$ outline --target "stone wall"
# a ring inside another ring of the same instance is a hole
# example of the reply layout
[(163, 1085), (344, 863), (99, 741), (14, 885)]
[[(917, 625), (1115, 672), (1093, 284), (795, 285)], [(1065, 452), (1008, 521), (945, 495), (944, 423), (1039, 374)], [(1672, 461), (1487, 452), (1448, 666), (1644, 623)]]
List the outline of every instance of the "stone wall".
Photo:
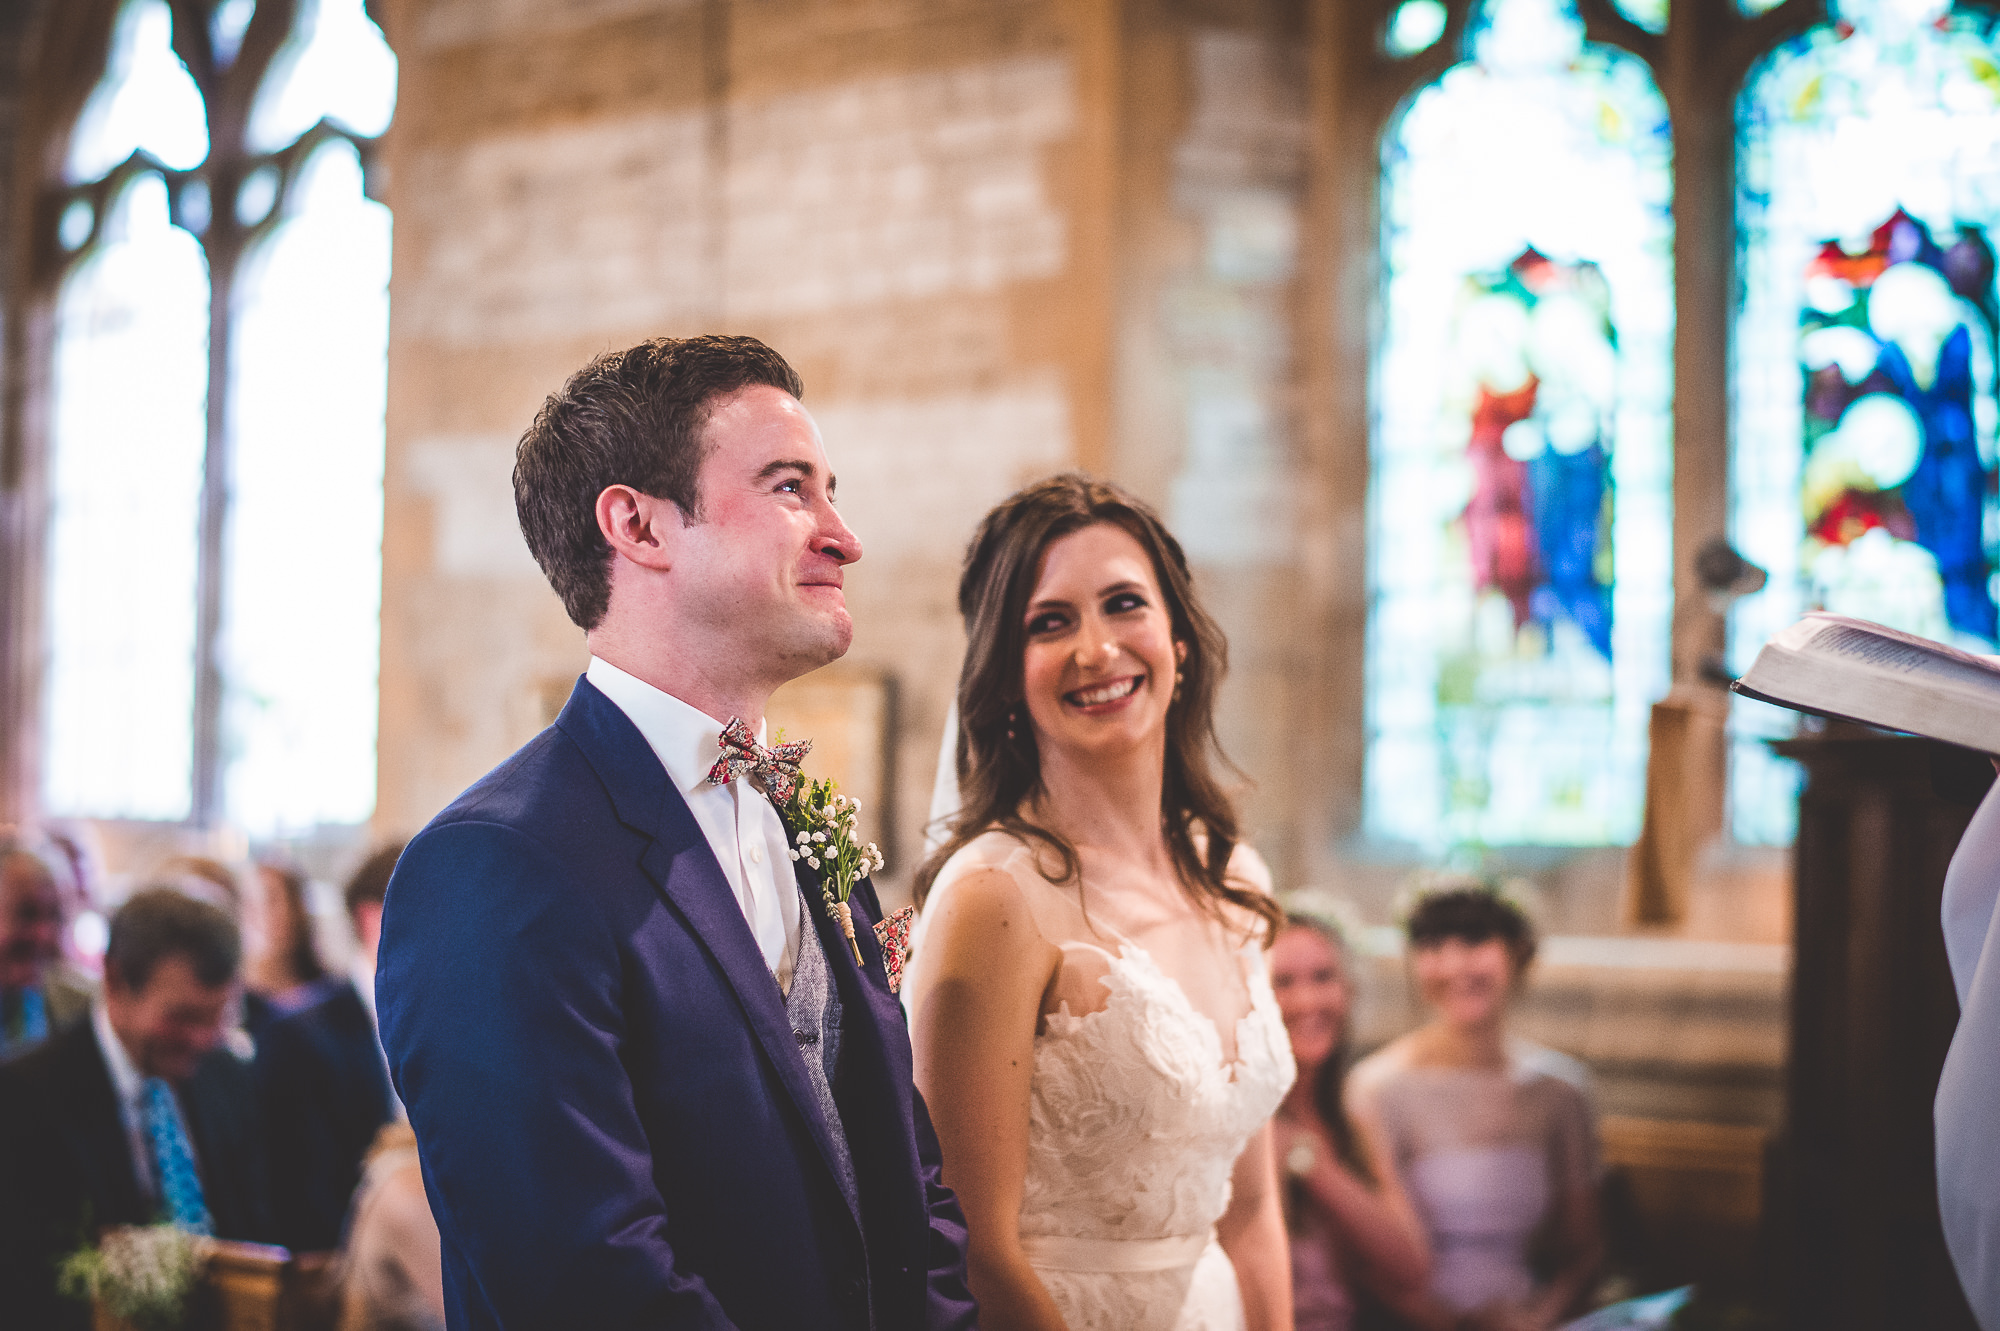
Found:
[(726, 330), (763, 336), (799, 366), (867, 556), (849, 585), (858, 634), (850, 660), (898, 682), (899, 826), (918, 826), (960, 644), (951, 602), (957, 561), (976, 517), (1022, 481), (1068, 465), (1101, 463), (1104, 189), (1093, 125), (1102, 38), (1093, 6), (1045, 4), (579, 2), (561, 6), (409, 1), (391, 10), (404, 94), (392, 141), (390, 200), (397, 214), (379, 832), (409, 831), (548, 719), (583, 660), (582, 641), (543, 584), (514, 527), (508, 478), (513, 443), (542, 398), (592, 354), (654, 335)]

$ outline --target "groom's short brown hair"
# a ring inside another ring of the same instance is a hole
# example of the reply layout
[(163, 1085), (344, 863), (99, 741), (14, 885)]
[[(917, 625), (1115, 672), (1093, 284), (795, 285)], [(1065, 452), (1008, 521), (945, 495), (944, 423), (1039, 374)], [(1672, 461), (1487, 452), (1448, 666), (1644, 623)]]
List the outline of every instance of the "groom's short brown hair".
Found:
[(659, 338), (595, 358), (547, 399), (518, 445), (513, 476), (517, 515), (526, 543), (574, 622), (587, 631), (599, 624), (608, 606), (612, 552), (594, 517), (597, 497), (616, 483), (674, 502), (687, 522), (699, 521), (703, 426), (715, 401), (756, 383), (771, 386), (802, 399), (803, 382), (783, 357), (754, 337), (706, 335), (683, 339)]

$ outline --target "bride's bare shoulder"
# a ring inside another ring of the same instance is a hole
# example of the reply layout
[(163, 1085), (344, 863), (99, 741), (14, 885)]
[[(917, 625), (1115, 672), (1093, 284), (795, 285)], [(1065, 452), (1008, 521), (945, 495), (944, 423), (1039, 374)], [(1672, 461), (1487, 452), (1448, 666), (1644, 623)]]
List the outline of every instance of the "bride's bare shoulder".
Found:
[(1031, 890), (1014, 858), (1019, 843), (1005, 834), (989, 845), (990, 833), (957, 852), (940, 873), (923, 906), (918, 925), (920, 937), (913, 948), (912, 1001), (919, 1005), (936, 986), (956, 980), (982, 984), (1003, 982), (1005, 976), (1041, 977), (1039, 985), (1060, 959), (1060, 950), (1049, 940), (1038, 919)]
[(1033, 924), (1033, 913), (1026, 893), (1033, 873), (1033, 853), (1018, 836), (997, 828), (986, 831), (956, 851), (938, 872), (922, 912), (931, 917), (972, 914), (981, 917), (986, 925), (996, 922), (990, 917), (1020, 914)]

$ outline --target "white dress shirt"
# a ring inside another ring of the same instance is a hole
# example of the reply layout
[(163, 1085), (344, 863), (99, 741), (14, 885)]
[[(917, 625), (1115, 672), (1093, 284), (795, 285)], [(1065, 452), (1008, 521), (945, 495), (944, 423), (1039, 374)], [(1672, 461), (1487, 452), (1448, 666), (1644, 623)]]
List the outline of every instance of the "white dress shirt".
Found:
[(158, 1189), (154, 1174), (153, 1150), (145, 1128), (144, 1077), (134, 1064), (110, 1023), (104, 1002), (100, 999), (92, 1004), (91, 1022), (117, 1098), (121, 1122), (125, 1130), (136, 1179), (141, 1193), (150, 1198), (158, 1198)]
[[(797, 953), (800, 907), (786, 830), (769, 798), (746, 778), (712, 786), (706, 777), (721, 752), (718, 741), (726, 720), (718, 720), (593, 655), (585, 676), (633, 722), (662, 764), (676, 789), (681, 793), (716, 856), (769, 969), (788, 993)], [(767, 741), (761, 720), (756, 734), (759, 744)]]

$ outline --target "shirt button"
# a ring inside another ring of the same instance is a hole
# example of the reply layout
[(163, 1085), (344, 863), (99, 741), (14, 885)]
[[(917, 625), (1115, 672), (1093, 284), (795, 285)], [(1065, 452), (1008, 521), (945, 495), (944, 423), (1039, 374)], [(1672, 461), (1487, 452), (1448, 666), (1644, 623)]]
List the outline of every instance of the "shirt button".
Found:
[(753, 842), (748, 849), (748, 856), (752, 863), (761, 863), (763, 858), (763, 851), (760, 844)]

